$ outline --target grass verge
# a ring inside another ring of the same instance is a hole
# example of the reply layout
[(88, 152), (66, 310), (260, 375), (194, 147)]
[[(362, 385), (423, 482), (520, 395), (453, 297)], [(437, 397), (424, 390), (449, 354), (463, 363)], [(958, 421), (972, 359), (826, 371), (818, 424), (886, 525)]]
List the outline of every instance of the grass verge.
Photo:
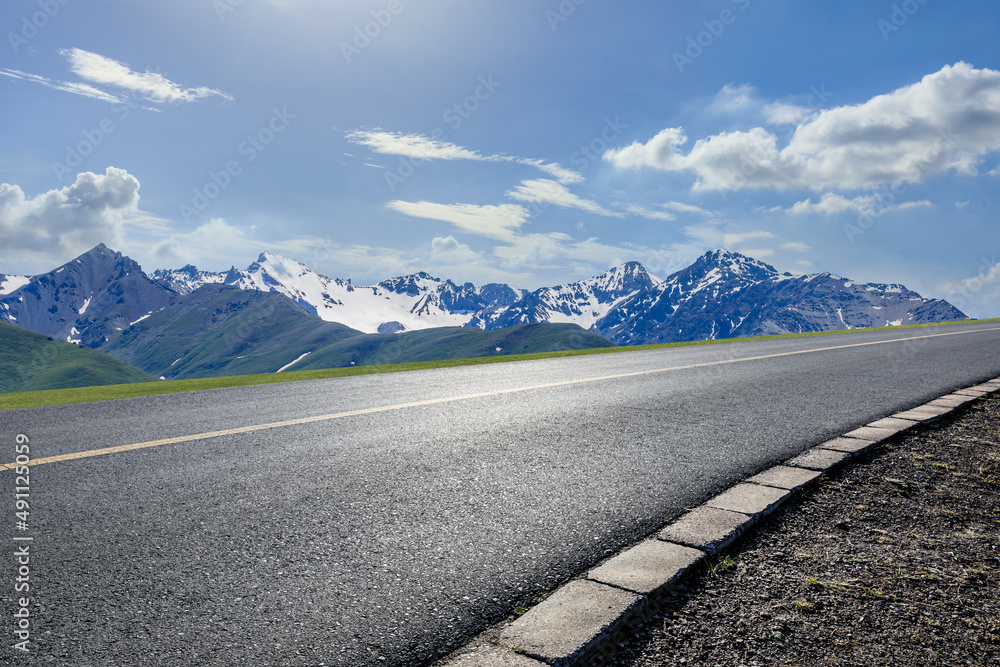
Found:
[(0, 410), (58, 405), (205, 390), (288, 382), (477, 365), (600, 354), (607, 354), (706, 345), (711, 345), (864, 332), (882, 331), (961, 324), (1000, 322), (999, 318), (993, 319), (886, 327), (787, 334), (726, 339), (589, 349), (570, 351), (484, 357), (299, 371), (164, 381), (153, 383), (139, 383), (37, 391), (0, 393)]

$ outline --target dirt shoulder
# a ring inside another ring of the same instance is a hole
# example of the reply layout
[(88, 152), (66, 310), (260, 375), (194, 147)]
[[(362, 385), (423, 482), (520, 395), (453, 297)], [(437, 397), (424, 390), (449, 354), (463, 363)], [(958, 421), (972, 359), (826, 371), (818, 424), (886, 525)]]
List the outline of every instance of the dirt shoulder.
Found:
[(689, 578), (669, 603), (620, 648), (611, 664), (617, 667), (646, 667), (656, 665), (1000, 665), (1000, 395), (982, 399), (931, 425), (924, 426), (896, 438), (824, 478), (815, 487), (761, 523), (752, 534)]

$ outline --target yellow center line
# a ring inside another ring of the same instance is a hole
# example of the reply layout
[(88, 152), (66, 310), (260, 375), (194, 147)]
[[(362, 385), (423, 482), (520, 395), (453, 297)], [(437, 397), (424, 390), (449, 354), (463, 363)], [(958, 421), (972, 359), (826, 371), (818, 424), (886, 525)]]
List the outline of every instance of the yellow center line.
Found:
[[(1000, 327), (926, 335), (890, 340), (850, 344), (691, 364), (540, 384), (383, 406), (220, 430), (137, 443), (32, 459), (29, 465), (34, 466), (45, 464), (100, 456), (174, 444), (196, 441), (225, 436), (243, 434), (292, 426), (414, 408), (509, 394), (671, 372), (829, 351), (949, 336), (996, 331), (1000, 331)], [(17, 463), (0, 464), (0, 471), (20, 467)]]

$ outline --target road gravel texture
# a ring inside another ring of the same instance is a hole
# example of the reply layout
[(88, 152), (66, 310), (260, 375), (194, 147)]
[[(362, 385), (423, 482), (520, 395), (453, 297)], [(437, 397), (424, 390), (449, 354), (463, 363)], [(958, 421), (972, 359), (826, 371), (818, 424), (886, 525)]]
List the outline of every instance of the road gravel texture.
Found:
[[(15, 433), (29, 436), (33, 458), (374, 407), (384, 411), (50, 464), (31, 468), (32, 604), (31, 653), (24, 657), (3, 645), (0, 658), (10, 664), (123, 665), (422, 665), (451, 652), (491, 625), (732, 484), (830, 437), (958, 388), (1000, 375), (1000, 333), (993, 324), (961, 325), (683, 348), (229, 389), (97, 403), (0, 412), (0, 432), (13, 462)], [(0, 630), (13, 639), (16, 561), (0, 556)], [(11, 504), (9, 521), (0, 521), (0, 540), (13, 544), (15, 471), (0, 471), (0, 487)], [(438, 397), (448, 402), (404, 409), (396, 405)], [(840, 346), (850, 347), (759, 359), (749, 358)]]

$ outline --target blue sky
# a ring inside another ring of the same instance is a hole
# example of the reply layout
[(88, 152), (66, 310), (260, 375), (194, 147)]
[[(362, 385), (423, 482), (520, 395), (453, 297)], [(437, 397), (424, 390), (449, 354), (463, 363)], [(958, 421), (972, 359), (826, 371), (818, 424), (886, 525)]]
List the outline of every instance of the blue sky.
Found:
[(927, 296), (947, 298), (973, 316), (1000, 316), (1000, 153), (1000, 4), (959, 0), (853, 1), (712, 0), (703, 2), (538, 0), (473, 3), (456, 0), (172, 0), (169, 4), (126, 0), (38, 0), (6, 2), (0, 10), (0, 273), (45, 272), (101, 242), (136, 258), (147, 270), (193, 264), (212, 271), (248, 264), (264, 249), (286, 254), (327, 275), (368, 283), (420, 270), (458, 281), (502, 281), (529, 288), (592, 276), (620, 262), (636, 259), (662, 278), (711, 248), (728, 247), (793, 272), (829, 271), (861, 281), (901, 282)]

